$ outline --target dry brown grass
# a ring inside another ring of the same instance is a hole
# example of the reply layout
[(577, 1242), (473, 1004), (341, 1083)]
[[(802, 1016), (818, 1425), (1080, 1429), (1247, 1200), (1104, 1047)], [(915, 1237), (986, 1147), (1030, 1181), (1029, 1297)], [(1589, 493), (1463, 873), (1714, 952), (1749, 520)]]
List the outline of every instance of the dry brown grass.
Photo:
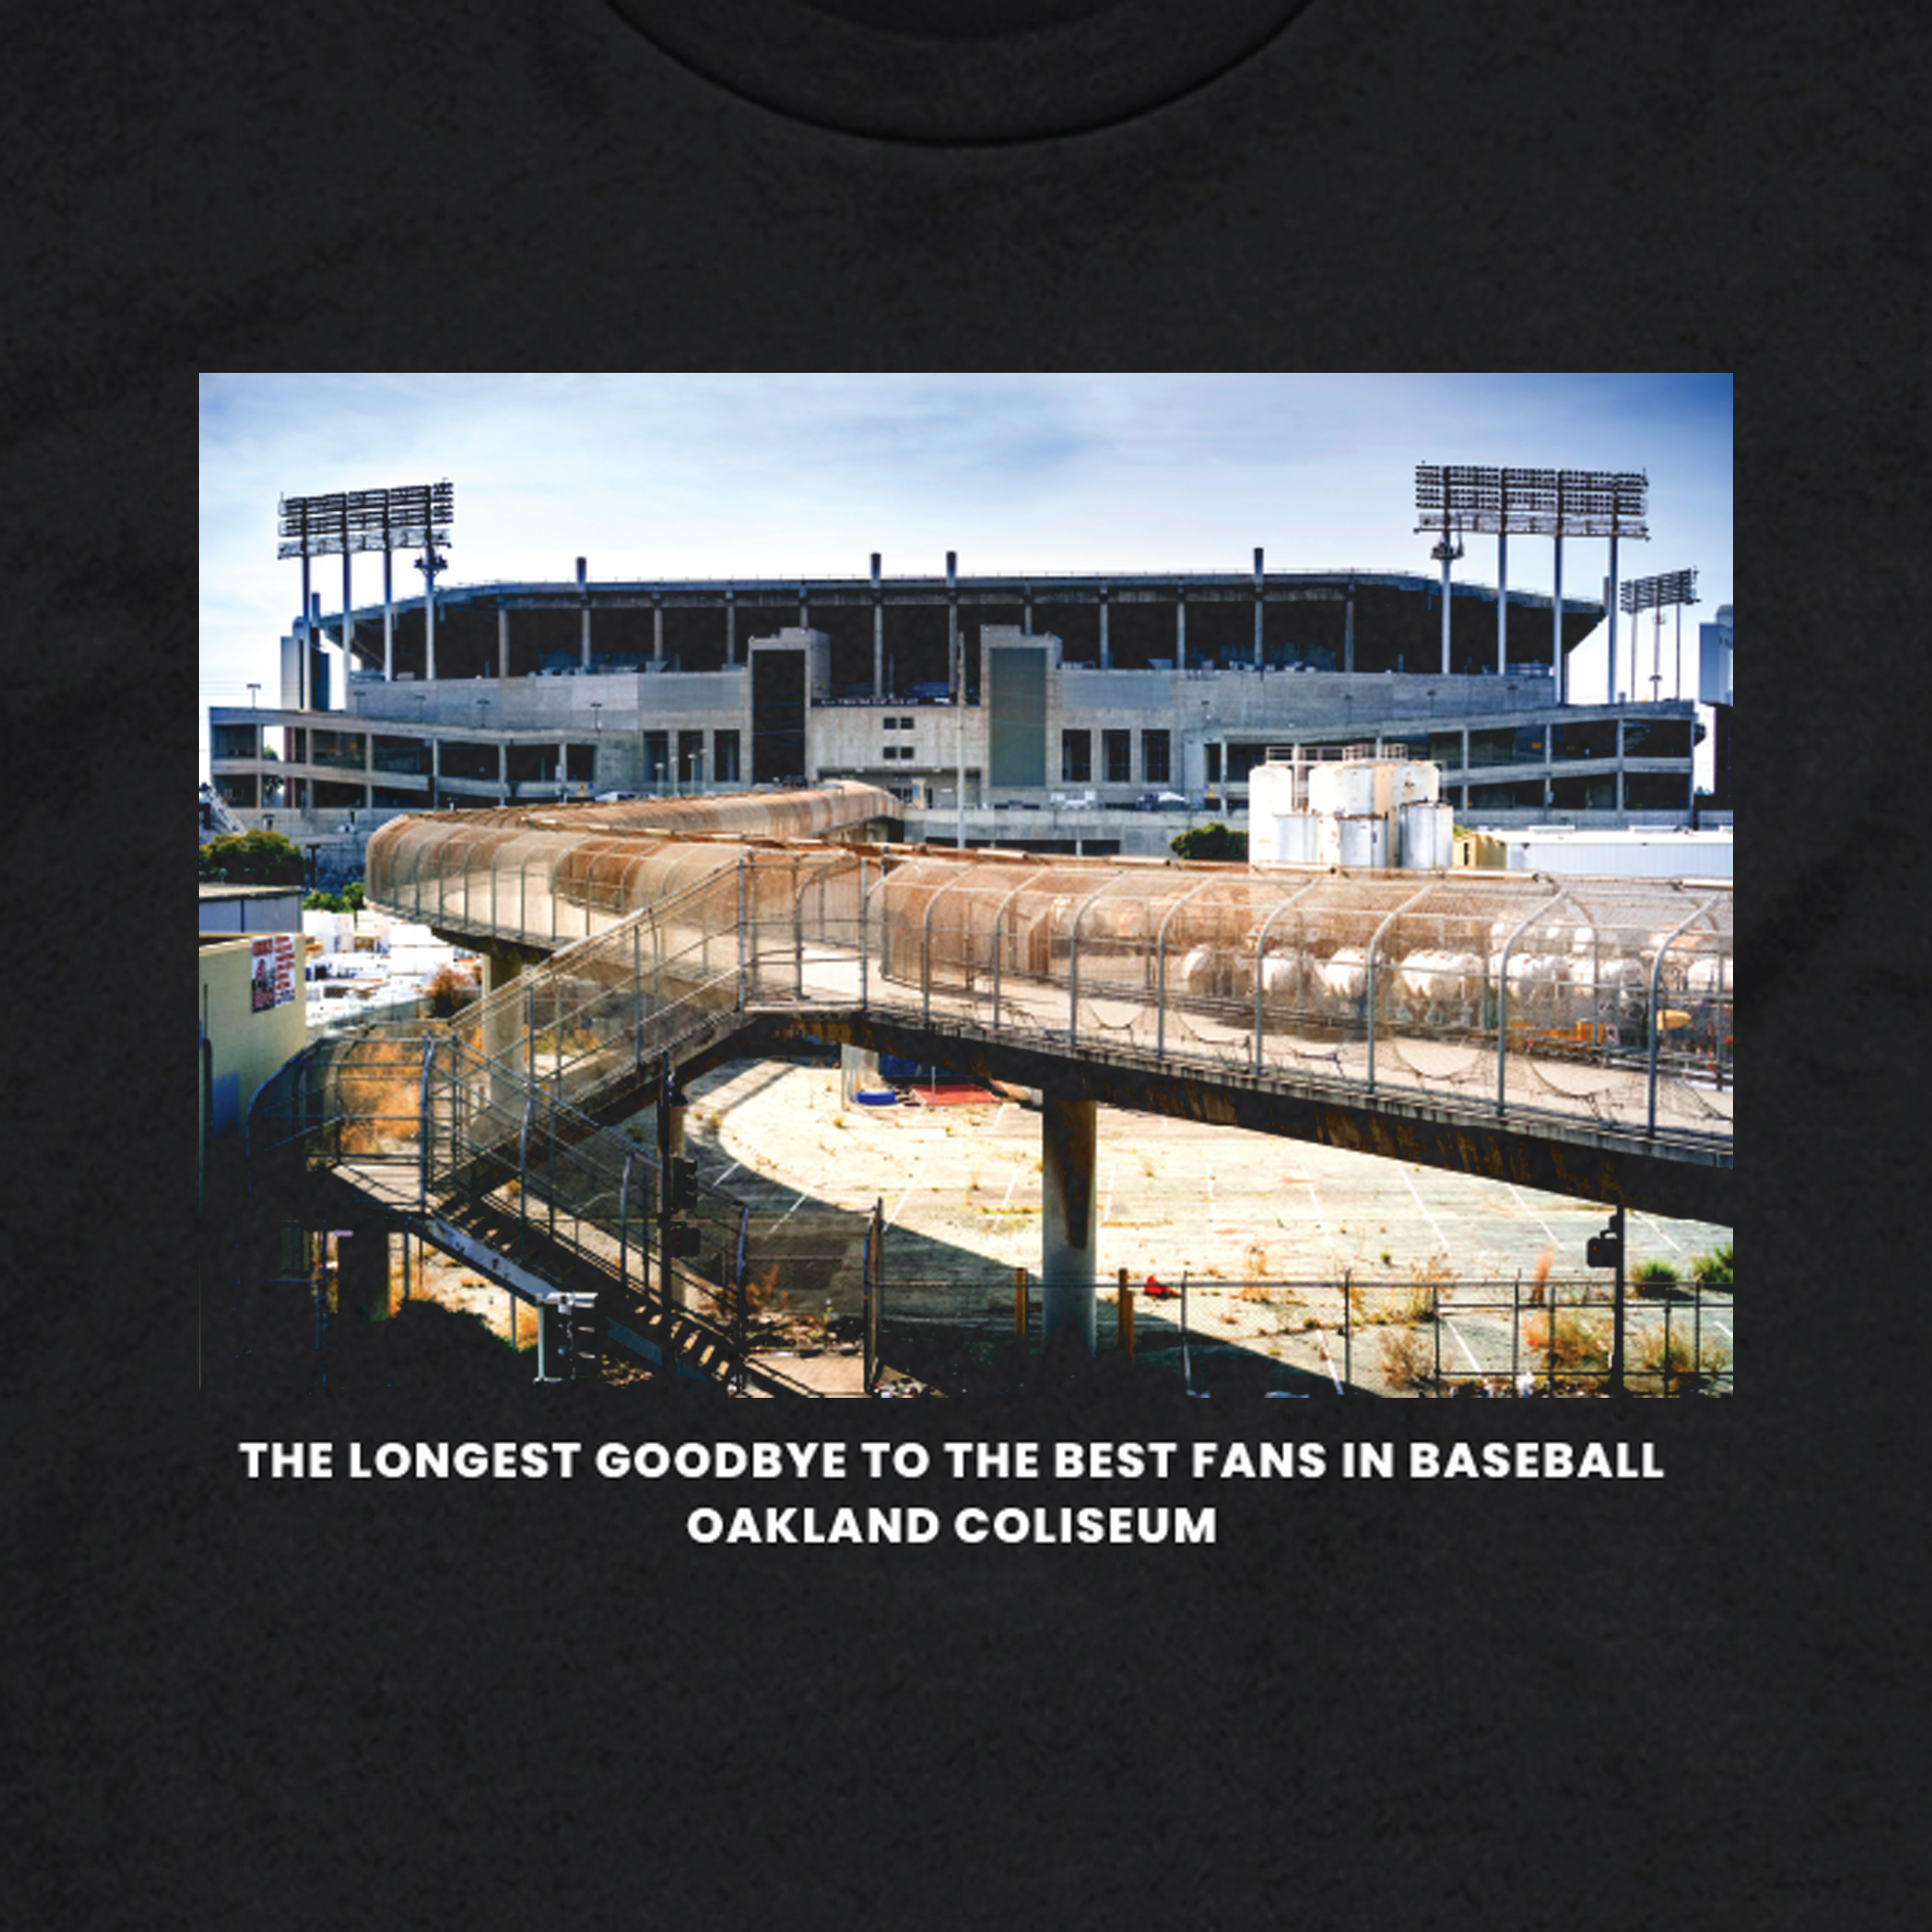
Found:
[[(1581, 1376), (1602, 1375), (1608, 1371), (1612, 1338), (1609, 1322), (1552, 1311), (1555, 1323), (1554, 1368), (1558, 1375)], [(1522, 1332), (1523, 1348), (1548, 1361), (1550, 1343), (1550, 1315), (1526, 1319)]]
[(1674, 1329), (1666, 1340), (1662, 1324), (1645, 1328), (1637, 1337), (1632, 1354), (1633, 1379), (1638, 1375), (1655, 1382), (1664, 1395), (1688, 1393), (1703, 1382), (1721, 1377), (1730, 1367), (1731, 1351), (1721, 1344), (1708, 1343), (1701, 1349), (1701, 1367), (1693, 1356), (1691, 1336)]
[(1546, 1247), (1539, 1255), (1534, 1267), (1530, 1293), (1528, 1298), (1530, 1305), (1541, 1306), (1545, 1300), (1548, 1279), (1556, 1258), (1556, 1250), (1552, 1247)]
[(1412, 1328), (1393, 1328), (1380, 1337), (1379, 1351), (1382, 1374), (1393, 1388), (1407, 1389), (1427, 1384), (1434, 1375), (1433, 1350), (1428, 1340)]

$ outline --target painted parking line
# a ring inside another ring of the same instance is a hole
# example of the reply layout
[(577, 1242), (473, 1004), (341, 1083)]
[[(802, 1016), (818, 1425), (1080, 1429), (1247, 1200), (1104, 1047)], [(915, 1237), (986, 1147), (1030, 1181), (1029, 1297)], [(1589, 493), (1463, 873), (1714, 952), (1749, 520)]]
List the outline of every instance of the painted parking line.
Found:
[(1452, 1244), (1429, 1209), (1414, 1182), (1406, 1164), (1401, 1169), (1402, 1175), (1416, 1204), (1435, 1232), (1438, 1241), (1445, 1252), (1451, 1251)]
[(914, 1191), (924, 1164), (924, 1158), (923, 1154), (919, 1161), (915, 1163), (912, 1174), (905, 1191), (885, 1225), (890, 1227), (895, 1224), (899, 1214)]
[(1679, 1253), (1685, 1252), (1681, 1244), (1675, 1240), (1656, 1218), (1640, 1210), (1634, 1210), (1637, 1218), (1652, 1228), (1662, 1240)]
[(1560, 1250), (1561, 1244), (1558, 1236), (1540, 1213), (1529, 1206), (1514, 1183), (1506, 1183), (1511, 1193), (1524, 1212), (1528, 1213), (1544, 1231), (1551, 1244)]
[(1469, 1364), (1471, 1370), (1479, 1374), (1484, 1373), (1482, 1366), (1477, 1360), (1459, 1329), (1445, 1317), (1439, 1317), (1442, 1324), (1457, 1342)]
[(1345, 1393), (1344, 1384), (1321, 1331), (1318, 1329), (1315, 1334), (1324, 1361), (1327, 1366), (1338, 1394)]
[(784, 1220), (789, 1218), (809, 1196), (829, 1170), (831, 1163), (828, 1162), (800, 1192), (792, 1206), (772, 1224), (774, 1229), (781, 1224)]

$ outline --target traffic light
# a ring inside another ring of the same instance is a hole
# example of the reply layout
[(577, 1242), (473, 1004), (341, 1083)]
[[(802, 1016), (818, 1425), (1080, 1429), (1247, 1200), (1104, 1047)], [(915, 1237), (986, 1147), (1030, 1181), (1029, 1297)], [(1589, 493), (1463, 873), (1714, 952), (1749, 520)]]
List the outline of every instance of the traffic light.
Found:
[(701, 1232), (696, 1226), (673, 1223), (667, 1227), (665, 1244), (667, 1254), (672, 1258), (687, 1259), (695, 1258), (699, 1251)]
[(1586, 1264), (1591, 1267), (1615, 1268), (1621, 1264), (1621, 1240), (1613, 1227), (1588, 1238), (1586, 1245)]
[(696, 1169), (695, 1159), (683, 1156), (671, 1156), (666, 1168), (667, 1211), (673, 1213), (686, 1210), (696, 1204)]

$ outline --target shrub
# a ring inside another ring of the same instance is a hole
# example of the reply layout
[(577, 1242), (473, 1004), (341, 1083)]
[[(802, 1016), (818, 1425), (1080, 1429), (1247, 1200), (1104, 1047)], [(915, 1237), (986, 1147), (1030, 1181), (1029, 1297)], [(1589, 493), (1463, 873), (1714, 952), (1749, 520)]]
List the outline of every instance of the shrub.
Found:
[(1631, 1283), (1642, 1293), (1674, 1288), (1680, 1280), (1679, 1271), (1673, 1264), (1661, 1258), (1651, 1258), (1638, 1263), (1631, 1272)]
[(231, 883), (265, 884), (299, 884), (304, 876), (304, 860), (299, 848), (280, 833), (258, 829), (242, 835), (220, 834), (199, 848), (202, 876), (218, 874)]
[(1690, 1264), (1691, 1277), (1699, 1286), (1728, 1288), (1732, 1287), (1733, 1242), (1727, 1239), (1712, 1251), (1693, 1256)]
[(1170, 850), (1184, 860), (1210, 861), (1244, 863), (1249, 856), (1249, 834), (1234, 831), (1222, 823), (1215, 821), (1182, 832), (1170, 840)]

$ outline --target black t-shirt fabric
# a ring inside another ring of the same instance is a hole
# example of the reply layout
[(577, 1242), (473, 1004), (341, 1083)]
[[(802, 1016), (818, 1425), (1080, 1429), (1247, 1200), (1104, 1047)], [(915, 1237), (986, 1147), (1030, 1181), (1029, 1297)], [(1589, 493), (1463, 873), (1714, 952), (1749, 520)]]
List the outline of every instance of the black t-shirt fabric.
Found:
[[(123, 1417), (164, 1373), (191, 1389), (190, 1343), (136, 1349), (135, 1324), (177, 1319), (184, 1064), (145, 999), (39, 1030), (50, 1057), (14, 1091), (72, 1094), (87, 1159), (49, 1135), (18, 1157), (24, 1321), (12, 1360), (16, 1431), (85, 1413), (87, 1435), (30, 1488), (46, 1542), (92, 1566), (85, 1590), (35, 1580), (13, 1661), (36, 1700), (20, 1734), (52, 1740), (15, 1829), (43, 1851), (35, 1923), (111, 1923), (130, 1899), (209, 1924), (445, 1922), (469, 1816), (497, 1854), (475, 1869), (526, 1924), (642, 1895), (679, 1923), (758, 1896), (771, 1923), (814, 1882), (842, 1917), (1064, 1923), (1490, 1924), (1522, 1910), (1592, 1922), (1814, 1923), (1825, 1910), (1877, 1923), (1868, 1887), (1910, 1856), (1898, 1799), (1870, 1772), (1905, 1750), (1888, 1583), (1896, 1551), (1919, 1547), (1921, 1427), (1885, 1405), (1896, 1307), (1855, 1293), (1858, 1231), (1883, 1225), (1917, 1170), (1896, 1116), (1923, 1021), (1866, 1001), (1855, 917), (1914, 856), (1909, 794), (1883, 808), (1886, 774), (1917, 770), (1925, 654), (1886, 661), (1882, 703), (1822, 702), (1818, 678), (1776, 679), (1777, 645), (1833, 650), (1875, 597), (1871, 637), (1912, 638), (1915, 588), (1890, 503), (1922, 456), (1922, 81), (1915, 11), (1882, 3), (1848, 30), (1827, 10), (1634, 0), (1609, 14), (1508, 0), (1473, 10), (1373, 0), (1013, 9), (1001, 32), (962, 33), (956, 11), (847, 4), (341, 0), (320, 13), (209, 0), (133, 31), (72, 11), (14, 25), (5, 144), (13, 218), (4, 493), (18, 742), (62, 762), (22, 795), (59, 830), (15, 844), (17, 898), (84, 922), (54, 939), (62, 957), (136, 961), (181, 925), (185, 768), (192, 643), (188, 376), (198, 369), (1735, 369), (1747, 378), (1736, 442), (1748, 552), (1781, 581), (1758, 600), (1751, 743), (1789, 733), (1785, 816), (1753, 778), (1739, 893), (1764, 1084), (1747, 1139), (1766, 1362), (1726, 1408), (1640, 1417), (1673, 1473), (1662, 1485), (1226, 1490), (1227, 1540), (1182, 1563), (1098, 1551), (938, 1554), (693, 1548), (672, 1494), (587, 1482), (497, 1492), (242, 1484), (237, 1440), (642, 1436), (710, 1425), (585, 1409), (449, 1413), (431, 1391), (265, 1416), (223, 1395), (137, 1443)], [(1430, 1412), (1314, 1414), (1085, 1417), (1094, 1436), (1475, 1435)], [(1034, 1412), (818, 1421), (825, 1433), (1044, 1435), (1061, 1424)], [(623, 1860), (599, 1898), (556, 1844), (591, 1827)], [(1858, 1661), (1818, 1695), (1791, 1639)], [(315, 421), (317, 472), (353, 474), (355, 451)], [(1484, 1429), (1575, 1435), (1576, 1417), (1533, 1415)], [(1830, 541), (1807, 554), (1794, 505), (1817, 500)], [(1839, 1470), (1884, 1449), (1852, 1512)]]

